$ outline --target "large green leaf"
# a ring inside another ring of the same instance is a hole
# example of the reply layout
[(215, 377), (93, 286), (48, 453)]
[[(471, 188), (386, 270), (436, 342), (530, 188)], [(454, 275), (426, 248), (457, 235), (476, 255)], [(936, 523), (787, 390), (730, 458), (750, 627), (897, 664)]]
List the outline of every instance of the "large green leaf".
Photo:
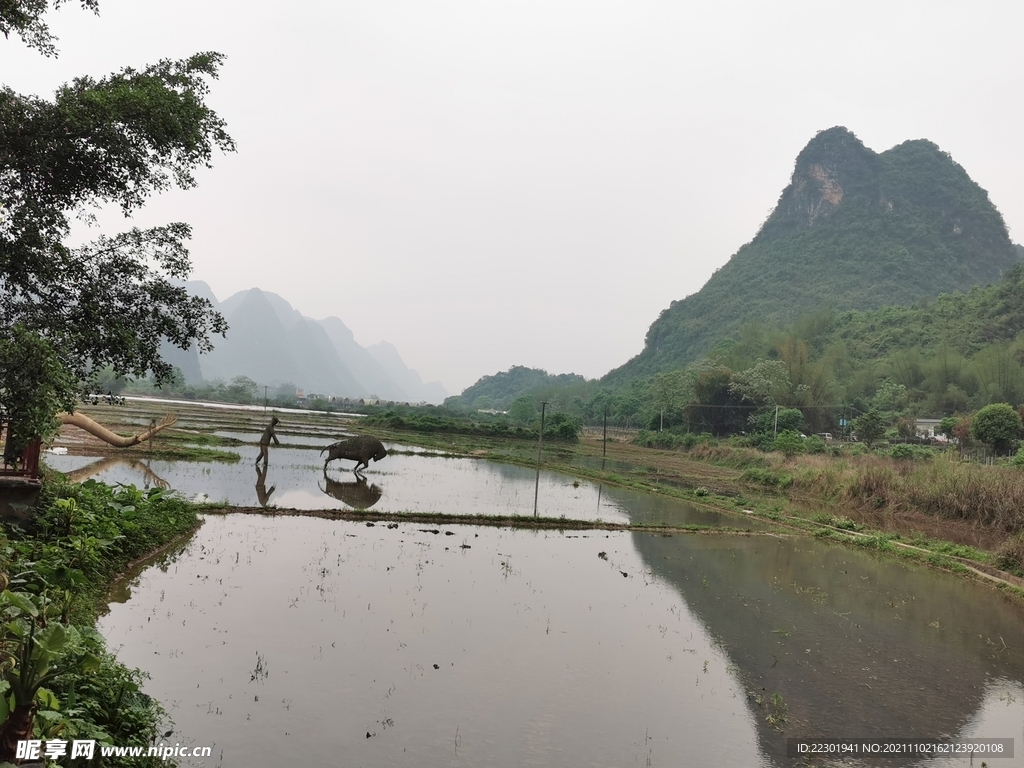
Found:
[(25, 613), (34, 617), (38, 615), (38, 610), (28, 593), (16, 592), (5, 590), (0, 594), (0, 603), (10, 605)]
[(35, 644), (39, 650), (48, 655), (56, 655), (60, 653), (67, 641), (67, 633), (64, 626), (59, 623), (51, 623), (34, 637)]

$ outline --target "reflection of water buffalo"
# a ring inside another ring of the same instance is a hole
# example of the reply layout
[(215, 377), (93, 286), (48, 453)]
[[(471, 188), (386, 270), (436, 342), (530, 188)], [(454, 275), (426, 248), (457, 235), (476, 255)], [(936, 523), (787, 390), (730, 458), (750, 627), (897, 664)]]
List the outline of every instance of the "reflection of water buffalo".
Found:
[(355, 482), (341, 482), (332, 480), (324, 470), (324, 477), (326, 488), (320, 487), (323, 492), (341, 501), (354, 509), (366, 509), (374, 505), (382, 497), (382, 489), (376, 484), (368, 485), (365, 477), (359, 476)]
[(353, 470), (358, 474), (361, 467), (366, 468), (371, 460), (378, 461), (387, 456), (387, 451), (379, 439), (366, 435), (362, 435), (337, 442), (323, 449), (320, 453), (329, 452), (324, 465), (325, 470), (329, 462), (338, 459), (353, 460), (357, 462)]

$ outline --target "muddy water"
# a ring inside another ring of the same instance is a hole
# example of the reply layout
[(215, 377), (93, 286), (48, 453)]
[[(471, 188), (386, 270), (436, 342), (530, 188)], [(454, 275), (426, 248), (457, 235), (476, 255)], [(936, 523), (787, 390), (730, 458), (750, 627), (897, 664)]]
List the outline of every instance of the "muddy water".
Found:
[[(569, 535), (453, 526), (435, 534), (404, 524), (394, 529), (336, 521), (237, 515), (210, 518), (181, 555), (143, 572), (119, 596), (100, 626), (121, 659), (152, 674), (147, 690), (166, 704), (177, 724), (171, 742), (214, 746), (214, 759), (193, 765), (512, 766), (748, 766), (787, 765), (784, 739), (789, 736), (938, 736), (1015, 738), (1016, 758), (990, 761), (993, 766), (1023, 766), (1024, 677), (1022, 613), (991, 590), (934, 572), (804, 540), (611, 533)], [(776, 729), (767, 719), (781, 712), (787, 719)], [(970, 765), (964, 760), (917, 764)]]
[(164, 570), (152, 567), (138, 578), (126, 603), (114, 605), (100, 627), (123, 661), (153, 675), (148, 689), (169, 707), (178, 727), (173, 740), (215, 746), (212, 765), (425, 766), (679, 765), (684, 754), (696, 764), (758, 765), (755, 722), (726, 657), (669, 585), (647, 574), (629, 536), (620, 534), (562, 537), (546, 533), (453, 527), (450, 535), (425, 533), (405, 524), (395, 529), (312, 519), (271, 519), (242, 515), (209, 519), (186, 552)]
[[(47, 456), (47, 463), (56, 470), (73, 473), (76, 480), (88, 476), (109, 483), (131, 483), (141, 487), (171, 487), (190, 498), (202, 498), (231, 505), (307, 509), (371, 509), (384, 512), (404, 512), (533, 516), (536, 470), (477, 459), (451, 458), (414, 452), (409, 455), (393, 454), (368, 468), (364, 482), (340, 466), (350, 467), (352, 462), (333, 465), (324, 473), (322, 458), (317, 451), (294, 448), (273, 448), (265, 476), (253, 466), (257, 448), (242, 446), (243, 461), (234, 464), (169, 461), (123, 461), (76, 456)], [(537, 513), (542, 516), (621, 522), (667, 523), (735, 526), (760, 530), (765, 527), (756, 521), (711, 511), (676, 500), (601, 485), (560, 473), (541, 471)], [(405, 446), (391, 445), (392, 449), (405, 450)]]

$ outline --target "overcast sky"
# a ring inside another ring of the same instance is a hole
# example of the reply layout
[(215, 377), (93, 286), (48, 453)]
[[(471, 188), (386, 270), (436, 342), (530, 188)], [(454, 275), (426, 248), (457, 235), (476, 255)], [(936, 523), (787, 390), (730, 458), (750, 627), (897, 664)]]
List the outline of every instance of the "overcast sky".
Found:
[[(996, 2), (602, 2), (598, 0), (496, 2), (188, 0), (102, 0), (98, 18), (70, 3), (49, 16), (62, 54), (49, 61), (14, 39), (0, 43), (0, 81), (22, 92), (49, 95), (63, 81), (210, 49), (228, 56), (208, 103), (226, 119), (239, 150), (198, 175), (199, 188), (155, 197), (134, 219), (139, 226), (185, 220), (193, 225), (193, 278), (208, 281), (220, 299), (252, 285), (281, 294), (308, 317), (338, 315), (364, 346), (384, 339), (396, 345), (407, 364), (455, 394), (482, 376), (520, 364), (597, 378), (639, 352), (648, 326), (670, 302), (695, 292), (756, 231), (786, 185), (797, 153), (821, 129), (845, 124), (876, 152), (912, 138), (929, 138), (952, 155), (1001, 209), (1016, 243), (1024, 239), (1024, 2)], [(120, 216), (100, 218), (108, 233), (126, 225)]]

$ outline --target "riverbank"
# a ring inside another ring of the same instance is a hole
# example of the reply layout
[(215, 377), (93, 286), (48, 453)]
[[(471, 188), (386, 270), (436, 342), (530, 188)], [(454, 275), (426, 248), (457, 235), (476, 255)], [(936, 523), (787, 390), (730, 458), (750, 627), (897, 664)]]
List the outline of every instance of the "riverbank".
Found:
[[(145, 674), (119, 663), (95, 628), (96, 620), (106, 611), (109, 588), (134, 563), (192, 534), (201, 523), (195, 506), (155, 488), (145, 493), (133, 487), (110, 487), (92, 481), (74, 485), (53, 472), (46, 476), (36, 514), (29, 527), (4, 523), (0, 550), (5, 553), (2, 569), (10, 583), (3, 594), (3, 624), (0, 647), (17, 665), (0, 683), (5, 697), (22, 688), (14, 711), (0, 713), (4, 737), (69, 740), (84, 739), (120, 746), (149, 746), (166, 730), (166, 714), (159, 703), (141, 691)], [(146, 767), (169, 764), (156, 757), (125, 758), (118, 765)], [(19, 716), (32, 733), (14, 731)], [(34, 663), (26, 666), (25, 657), (33, 657)], [(12, 761), (14, 754), (0, 756)]]

